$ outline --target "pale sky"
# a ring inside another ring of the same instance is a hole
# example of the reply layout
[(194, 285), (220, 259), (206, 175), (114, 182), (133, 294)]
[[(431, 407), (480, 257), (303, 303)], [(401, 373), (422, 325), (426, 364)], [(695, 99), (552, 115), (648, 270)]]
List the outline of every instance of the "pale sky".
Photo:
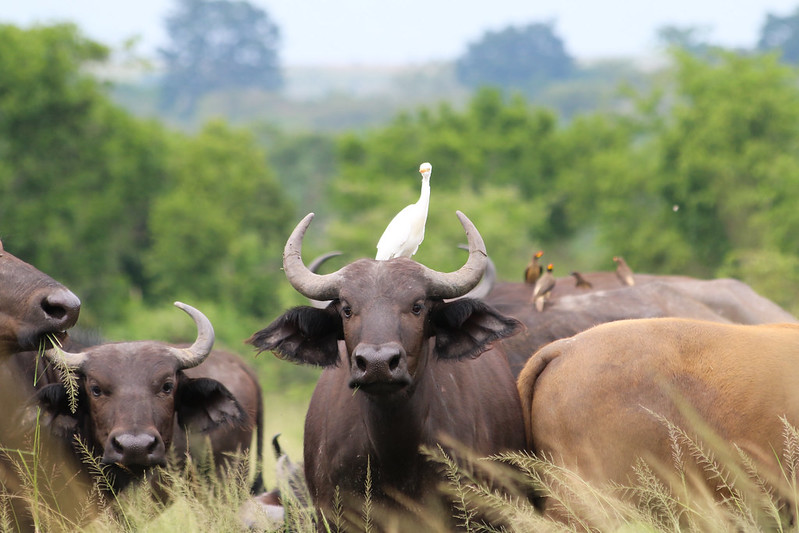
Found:
[[(264, 8), (282, 30), (280, 56), (285, 65), (401, 64), (453, 59), (465, 51), (468, 43), (478, 40), (486, 30), (498, 30), (510, 25), (520, 26), (533, 22), (554, 21), (556, 33), (564, 40), (568, 52), (579, 59), (644, 56), (654, 53), (657, 28), (667, 25), (704, 27), (709, 30), (707, 36), (711, 42), (726, 46), (753, 47), (768, 12), (783, 16), (790, 14), (799, 6), (799, 0), (662, 0), (654, 2), (643, 0), (561, 0), (554, 2), (527, 0), (404, 0), (400, 2), (384, 0), (249, 0), (254, 4)], [(3, 0), (0, 9), (0, 21), (26, 26), (35, 22), (74, 21), (90, 37), (111, 46), (118, 46), (129, 37), (141, 36), (139, 53), (153, 55), (158, 46), (166, 44), (163, 19), (176, 6), (176, 0), (99, 1), (95, 0)]]

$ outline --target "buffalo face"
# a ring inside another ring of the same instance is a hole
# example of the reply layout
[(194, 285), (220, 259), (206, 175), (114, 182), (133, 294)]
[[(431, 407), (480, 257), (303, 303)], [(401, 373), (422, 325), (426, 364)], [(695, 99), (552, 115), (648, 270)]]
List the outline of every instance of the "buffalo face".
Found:
[[(356, 298), (357, 290), (348, 298), (343, 290), (341, 301), (334, 301), (324, 310), (301, 306), (290, 310), (264, 329), (254, 334), (247, 342), (262, 350), (272, 350), (279, 357), (298, 363), (326, 366), (347, 364), (350, 374), (349, 386), (373, 395), (387, 394), (407, 390), (423, 371), (430, 357), (453, 360), (476, 357), (488, 349), (494, 341), (516, 334), (522, 326), (517, 320), (504, 316), (479, 300), (463, 299), (447, 303), (415, 295), (409, 291), (397, 291), (405, 296), (388, 304), (366, 294)], [(384, 263), (385, 268), (402, 260), (395, 259)]]
[(239, 423), (246, 417), (239, 403), (220, 382), (207, 378), (189, 379), (182, 370), (198, 365), (206, 358), (213, 344), (213, 331), (207, 319), (197, 310), (181, 304), (198, 324), (198, 339), (191, 348), (181, 349), (155, 341), (126, 342), (101, 345), (76, 354), (47, 351), (50, 359), (60, 358), (75, 371), (79, 386), (76, 409), (71, 405), (64, 384), (50, 384), (39, 391), (38, 398), (49, 417), (49, 425), (54, 432), (66, 438), (81, 437), (105, 464), (113, 464), (135, 473), (156, 466), (165, 465), (175, 430), (175, 422), (189, 429), (204, 432), (223, 423)]
[(516, 320), (504, 316), (476, 300), (464, 299), (444, 303), (444, 298), (457, 298), (475, 286), (482, 276), (486, 258), (482, 240), (473, 225), (459, 213), (470, 243), (470, 258), (459, 271), (446, 274), (434, 271), (410, 259), (398, 258), (387, 261), (363, 259), (348, 265), (333, 274), (318, 275), (309, 271), (300, 260), (301, 238), (311, 218), (302, 221), (287, 243), (284, 253), (284, 266), (287, 276), (297, 290), (307, 297), (318, 300), (332, 299), (327, 308), (298, 307), (288, 311), (263, 330), (256, 333), (247, 341), (260, 350), (271, 350), (281, 357), (296, 362), (326, 366), (347, 364), (350, 372), (349, 386), (373, 395), (389, 394), (409, 389), (432, 356), (441, 359), (457, 359), (475, 357), (488, 349), (493, 341), (516, 333), (521, 326)]
[(108, 464), (118, 464), (130, 467), (148, 467), (166, 464), (166, 450), (171, 444), (172, 427), (176, 405), (176, 395), (180, 378), (180, 368), (175, 360), (160, 353), (158, 345), (125, 343), (120, 345), (111, 345), (94, 350), (82, 369), (81, 391), (90, 419), (91, 441), (102, 448), (102, 462)]
[(429, 333), (425, 327), (430, 306), (423, 283), (415, 276), (417, 264), (411, 261), (399, 261), (391, 263), (381, 261), (363, 260), (354, 264), (347, 270), (339, 299), (333, 305), (339, 315), (346, 353), (342, 354), (347, 362), (350, 372), (350, 387), (372, 393), (387, 393), (402, 389), (411, 383), (424, 352), (425, 340)]
[(63, 341), (65, 335), (65, 331), (75, 325), (80, 311), (80, 300), (68, 289), (32, 266), (20, 260), (4, 250), (0, 241), (0, 355), (35, 349), (51, 335)]

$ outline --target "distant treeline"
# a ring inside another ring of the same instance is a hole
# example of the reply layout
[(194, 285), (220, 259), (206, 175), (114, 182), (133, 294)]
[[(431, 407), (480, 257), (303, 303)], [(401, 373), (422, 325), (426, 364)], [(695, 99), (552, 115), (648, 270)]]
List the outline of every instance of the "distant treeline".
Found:
[(770, 55), (741, 55), (725, 51), (674, 52), (671, 67), (657, 75), (654, 90), (629, 92), (624, 110), (577, 116), (567, 123), (551, 111), (491, 89), (478, 89), (463, 110), (446, 104), (402, 112), (384, 127), (340, 134), (293, 134), (265, 126), (238, 129), (216, 120), (191, 135), (173, 130), (157, 121), (138, 119), (112, 102), (104, 85), (87, 74), (84, 65), (105, 59), (109, 50), (84, 38), (73, 25), (24, 29), (0, 25), (0, 236), (8, 249), (71, 287), (85, 302), (80, 325), (105, 329), (149, 318), (152, 332), (165, 316), (158, 311), (177, 299), (213, 307), (220, 321), (221, 338), (237, 342), (287, 307), (303, 301), (286, 284), (281, 268), (282, 246), (293, 225), (310, 209), (320, 213), (310, 228), (305, 258), (336, 248), (345, 252), (344, 261), (374, 254), (376, 241), (393, 214), (419, 196), (418, 164), (432, 162), (432, 194), (426, 237), (415, 259), (438, 269), (456, 268), (466, 257), (456, 246), (465, 239), (453, 212), (463, 210), (480, 230), (503, 279), (519, 282), (530, 254), (541, 248), (559, 276), (574, 270), (611, 270), (613, 254), (622, 254), (635, 271), (737, 278), (796, 313), (799, 276), (799, 92), (797, 72)]

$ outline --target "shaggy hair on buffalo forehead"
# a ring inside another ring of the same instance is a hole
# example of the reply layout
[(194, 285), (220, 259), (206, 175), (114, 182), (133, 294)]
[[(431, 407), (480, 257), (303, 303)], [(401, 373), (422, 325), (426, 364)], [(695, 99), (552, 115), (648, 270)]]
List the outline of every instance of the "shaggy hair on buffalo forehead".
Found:
[(94, 369), (99, 365), (104, 368), (110, 363), (118, 365), (120, 364), (134, 368), (152, 368), (156, 366), (176, 369), (179, 365), (179, 361), (169, 350), (169, 346), (157, 341), (135, 341), (111, 343), (86, 350), (89, 355), (87, 359), (86, 368)]
[(405, 258), (397, 258), (389, 261), (379, 261), (368, 259), (361, 259), (343, 268), (341, 272), (344, 281), (343, 285), (350, 292), (357, 295), (368, 294), (374, 294), (375, 290), (387, 291), (407, 295), (407, 291), (415, 289), (424, 294), (427, 283), (424, 268), (418, 262)]

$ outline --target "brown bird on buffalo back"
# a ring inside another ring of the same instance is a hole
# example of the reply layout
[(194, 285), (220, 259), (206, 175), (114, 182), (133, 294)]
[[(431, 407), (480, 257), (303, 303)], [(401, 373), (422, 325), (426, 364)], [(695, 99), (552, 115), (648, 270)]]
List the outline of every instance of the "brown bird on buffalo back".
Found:
[(582, 273), (576, 271), (572, 271), (571, 274), (575, 279), (575, 286), (578, 288), (586, 289), (590, 289), (594, 286), (580, 274)]
[(621, 256), (614, 256), (613, 259), (617, 266), (616, 270), (616, 274), (623, 285), (631, 286), (635, 284), (632, 271), (625, 261)]
[(534, 301), (536, 309), (540, 312), (544, 310), (545, 301), (549, 299), (550, 294), (555, 285), (556, 281), (552, 273), (553, 269), (553, 265), (550, 263), (546, 270), (536, 282), (532, 297), (532, 301)]
[(543, 267), (539, 264), (539, 260), (543, 255), (543, 251), (537, 251), (532, 257), (525, 270), (524, 277), (525, 283), (531, 284), (535, 284), (537, 280), (541, 275), (543, 271)]

